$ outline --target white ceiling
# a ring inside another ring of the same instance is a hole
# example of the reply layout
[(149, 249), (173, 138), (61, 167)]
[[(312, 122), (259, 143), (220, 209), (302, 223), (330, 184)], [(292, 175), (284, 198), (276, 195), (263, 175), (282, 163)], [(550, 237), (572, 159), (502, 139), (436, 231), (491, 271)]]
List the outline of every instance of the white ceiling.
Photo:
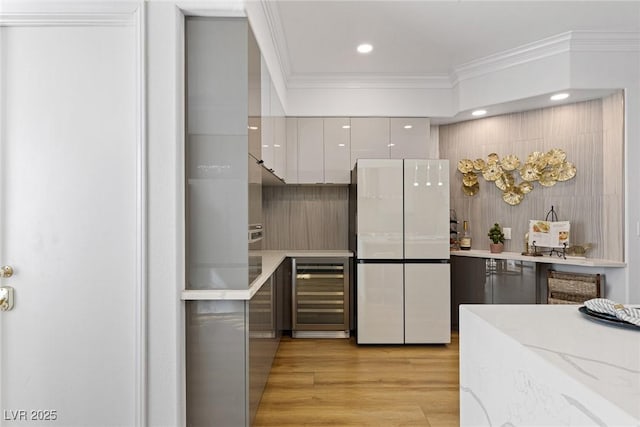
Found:
[[(438, 76), (450, 74), (453, 69), (469, 62), (569, 31), (640, 31), (640, 1), (422, 1), (360, 1), (356, 0), (334, 1), (277, 0), (269, 2), (278, 15), (283, 37), (284, 60), (288, 66), (288, 77), (311, 75), (371, 75)], [(358, 55), (355, 50), (358, 43), (369, 42), (375, 47), (370, 55)]]
[[(362, 0), (261, 0), (271, 19), (271, 36), (277, 50), (280, 68), (287, 87), (321, 87), (318, 83), (354, 88), (361, 84), (400, 82), (407, 88), (426, 84), (451, 88), (459, 72), (471, 64), (481, 62), (492, 55), (505, 57), (511, 52), (525, 52), (529, 44), (538, 46), (569, 32), (591, 32), (640, 33), (640, 1), (498, 1), (464, 0), (457, 1), (391, 0), (368, 1)], [(492, 115), (548, 106), (548, 95), (493, 106)], [(612, 91), (582, 90), (573, 92), (567, 103), (604, 96)], [(375, 47), (371, 55), (356, 54), (356, 46), (365, 41)], [(436, 123), (455, 122), (469, 115), (460, 113), (455, 117), (433, 118)]]

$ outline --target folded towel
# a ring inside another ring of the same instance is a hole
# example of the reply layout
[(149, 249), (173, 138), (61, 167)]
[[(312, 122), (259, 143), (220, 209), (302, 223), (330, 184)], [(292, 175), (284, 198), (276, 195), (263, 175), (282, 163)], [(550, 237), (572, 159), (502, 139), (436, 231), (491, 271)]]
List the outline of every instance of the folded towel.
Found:
[(617, 317), (619, 319), (637, 326), (640, 326), (640, 309), (628, 307), (610, 300), (602, 298), (590, 299), (584, 303), (589, 310)]

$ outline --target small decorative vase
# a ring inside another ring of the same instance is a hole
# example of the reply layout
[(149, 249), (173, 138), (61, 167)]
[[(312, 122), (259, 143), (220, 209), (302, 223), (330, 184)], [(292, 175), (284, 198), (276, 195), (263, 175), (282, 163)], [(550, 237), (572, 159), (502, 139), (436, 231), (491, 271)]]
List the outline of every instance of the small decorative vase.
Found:
[(500, 253), (503, 251), (504, 245), (503, 243), (490, 243), (490, 252), (493, 253)]

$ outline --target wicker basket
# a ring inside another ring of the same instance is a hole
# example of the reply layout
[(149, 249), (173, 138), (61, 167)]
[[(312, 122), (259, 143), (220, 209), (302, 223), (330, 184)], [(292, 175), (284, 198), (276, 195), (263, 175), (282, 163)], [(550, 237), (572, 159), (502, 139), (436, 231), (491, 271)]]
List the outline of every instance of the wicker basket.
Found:
[(601, 274), (593, 274), (568, 273), (549, 270), (548, 277), (547, 304), (580, 304), (592, 298), (600, 298), (601, 294)]

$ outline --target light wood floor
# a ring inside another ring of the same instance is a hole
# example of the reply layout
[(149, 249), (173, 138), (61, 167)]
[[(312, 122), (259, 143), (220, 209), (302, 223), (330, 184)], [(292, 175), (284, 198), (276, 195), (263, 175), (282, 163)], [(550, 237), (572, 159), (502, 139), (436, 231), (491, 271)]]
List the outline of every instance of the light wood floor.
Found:
[(358, 346), (353, 339), (293, 339), (285, 336), (281, 341), (255, 420), (254, 426), (313, 426), (324, 425), (347, 426), (459, 426), (459, 396), (458, 335), (454, 332), (450, 345), (390, 346)]

